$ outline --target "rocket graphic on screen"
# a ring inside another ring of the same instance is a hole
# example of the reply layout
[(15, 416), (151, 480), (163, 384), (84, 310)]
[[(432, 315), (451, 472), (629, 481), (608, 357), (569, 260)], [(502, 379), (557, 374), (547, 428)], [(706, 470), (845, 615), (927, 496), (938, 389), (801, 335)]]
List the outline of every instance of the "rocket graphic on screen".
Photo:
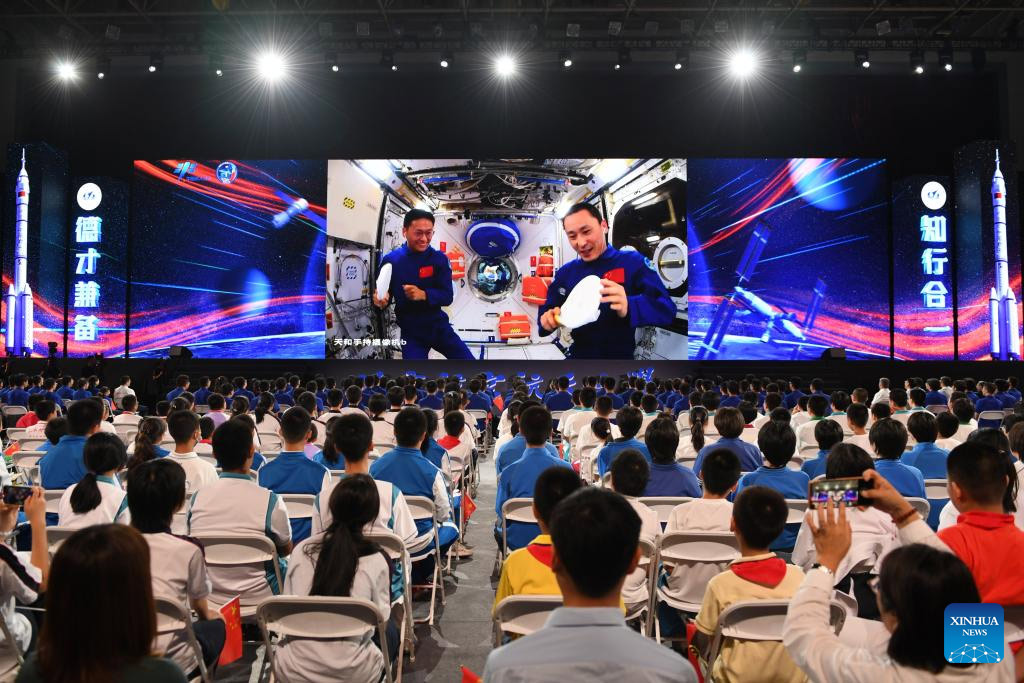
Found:
[(25, 152), (23, 148), (22, 153), (22, 167), (16, 181), (16, 206), (14, 272), (13, 281), (5, 298), (7, 311), (6, 330), (6, 349), (9, 354), (18, 356), (31, 354), (33, 345), (33, 295), (27, 279), (29, 180), (25, 165)]
[(996, 164), (991, 187), (994, 216), (994, 236), (996, 280), (990, 294), (991, 353), (993, 360), (1020, 360), (1020, 347), (1021, 343), (1018, 323), (1017, 302), (1009, 285), (1006, 226), (1006, 188), (999, 162), (999, 153), (997, 148), (995, 160)]

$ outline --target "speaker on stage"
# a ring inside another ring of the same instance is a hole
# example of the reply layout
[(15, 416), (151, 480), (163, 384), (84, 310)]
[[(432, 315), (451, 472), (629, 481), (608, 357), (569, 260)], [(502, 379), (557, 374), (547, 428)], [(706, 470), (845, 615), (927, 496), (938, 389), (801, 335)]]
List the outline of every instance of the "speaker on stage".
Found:
[(176, 345), (169, 347), (168, 356), (173, 359), (186, 360), (193, 358), (193, 353), (185, 346)]
[(845, 348), (839, 347), (833, 347), (824, 350), (819, 358), (822, 360), (830, 360), (835, 361), (842, 360), (846, 360), (846, 353)]

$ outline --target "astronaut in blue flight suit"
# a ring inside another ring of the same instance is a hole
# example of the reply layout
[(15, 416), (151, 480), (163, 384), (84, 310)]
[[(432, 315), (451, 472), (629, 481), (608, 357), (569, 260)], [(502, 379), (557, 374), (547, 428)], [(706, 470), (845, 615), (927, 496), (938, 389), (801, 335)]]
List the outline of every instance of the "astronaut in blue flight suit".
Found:
[(454, 296), (451, 267), (447, 256), (429, 245), (434, 233), (434, 216), (429, 212), (414, 208), (404, 216), (403, 233), (406, 243), (382, 257), (380, 266), (390, 263), (393, 269), (388, 293), (381, 300), (373, 293), (373, 304), (384, 309), (393, 296), (395, 303), (395, 311), (403, 342), (402, 351), (404, 359), (426, 359), (431, 348), (450, 359), (473, 359), (469, 349), (453, 330), (447, 316), (440, 308), (452, 304)]
[(594, 206), (582, 202), (573, 206), (562, 220), (565, 233), (578, 258), (559, 267), (549, 287), (545, 303), (538, 310), (539, 333), (543, 336), (555, 331), (559, 326), (557, 316), (563, 303), (576, 284), (588, 275), (598, 275), (602, 282), (600, 315), (597, 321), (572, 330), (573, 343), (567, 355), (573, 358), (612, 358), (633, 359), (635, 349), (635, 331), (637, 327), (655, 325), (666, 326), (672, 323), (676, 314), (676, 308), (663, 283), (647, 259), (637, 251), (620, 251), (607, 243), (608, 225)]

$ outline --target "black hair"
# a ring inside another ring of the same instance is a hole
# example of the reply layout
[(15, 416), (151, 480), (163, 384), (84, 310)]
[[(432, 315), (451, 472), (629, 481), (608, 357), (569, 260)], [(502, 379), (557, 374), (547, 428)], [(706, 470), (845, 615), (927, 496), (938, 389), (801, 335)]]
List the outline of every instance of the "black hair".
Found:
[(126, 411), (133, 411), (137, 408), (138, 404), (138, 400), (136, 396), (128, 394), (121, 398), (122, 409)]
[[(359, 413), (348, 413), (339, 417), (333, 418), (329, 424), (328, 437), (325, 441), (324, 456), (332, 464), (337, 462), (339, 453), (347, 461), (355, 462), (361, 460), (373, 446), (373, 427), (368, 417)], [(327, 441), (331, 442), (329, 449)]]
[(257, 424), (261, 423), (267, 414), (272, 413), (275, 402), (274, 396), (268, 392), (263, 392), (258, 396), (255, 411), (255, 420)]
[(397, 413), (394, 420), (394, 431), (397, 447), (418, 448), (427, 433), (427, 420), (422, 410), (415, 406), (407, 406)]
[(949, 603), (981, 603), (981, 597), (970, 570), (955, 554), (920, 544), (913, 544), (892, 549), (881, 566), (878, 588), (879, 602), (883, 610), (894, 615), (897, 623), (889, 638), (886, 654), (896, 664), (937, 674), (945, 669), (947, 663), (937, 643), (942, 642), (945, 620), (944, 611)]
[(704, 485), (704, 489), (715, 495), (723, 495), (731, 489), (739, 480), (741, 473), (739, 458), (734, 452), (723, 447), (714, 449), (704, 457), (701, 466), (700, 472)]
[(212, 436), (212, 449), (218, 464), (223, 470), (238, 470), (242, 468), (252, 452), (253, 442), (253, 424), (248, 420), (235, 417), (226, 421), (216, 428)]
[(827, 398), (821, 395), (814, 394), (808, 397), (807, 406), (808, 411), (814, 415), (819, 417), (824, 416), (828, 408), (829, 402)]
[(68, 421), (69, 433), (78, 436), (85, 436), (88, 431), (99, 425), (102, 417), (102, 410), (99, 404), (94, 401), (88, 400), (79, 400), (73, 402), (68, 410), (67, 417)]
[(574, 214), (582, 211), (587, 213), (600, 223), (600, 222), (604, 220), (599, 211), (594, 205), (586, 202), (583, 202), (572, 205), (564, 215), (562, 220)]
[(56, 411), (56, 406), (54, 402), (44, 398), (42, 398), (42, 395), (37, 393), (32, 397), (40, 397), (35, 405), (34, 412), (40, 421), (45, 421)]
[(845, 392), (840, 390), (836, 390), (830, 396), (830, 403), (834, 406), (837, 411), (845, 412), (851, 403), (849, 395)]
[(446, 434), (457, 437), (461, 434), (465, 426), (465, 415), (460, 411), (452, 411), (444, 415), (444, 428)]
[(868, 409), (863, 403), (852, 403), (846, 410), (848, 423), (852, 426), (863, 428), (867, 425), (869, 413)]
[(700, 404), (709, 410), (709, 413), (717, 411), (721, 403), (720, 395), (712, 391), (705, 391), (701, 396)]
[(877, 421), (873, 424), (869, 432), (869, 441), (879, 458), (886, 459), (897, 459), (901, 457), (905, 450), (908, 440), (908, 432), (902, 422), (891, 418), (886, 418)]
[(890, 391), (889, 397), (891, 405), (899, 407), (904, 407), (907, 405), (908, 397), (906, 390), (899, 388), (895, 388)]
[(308, 411), (304, 408), (300, 406), (293, 406), (284, 413), (280, 420), (280, 429), (281, 435), (286, 443), (295, 443), (304, 442), (310, 429), (312, 420)]
[(302, 391), (295, 399), (295, 407), (300, 407), (306, 410), (311, 415), (316, 412), (318, 407), (316, 395), (312, 392), (308, 391)]
[(433, 225), (435, 222), (435, 217), (431, 212), (424, 210), (415, 208), (408, 211), (405, 215), (403, 221), (403, 229), (408, 228), (414, 221), (422, 219), (428, 219)]
[(607, 418), (601, 417), (596, 417), (591, 420), (591, 429), (594, 435), (599, 439), (606, 442), (611, 437), (611, 423)]
[(154, 417), (146, 417), (139, 422), (135, 439), (133, 452), (127, 464), (129, 470), (142, 463), (157, 458), (156, 447), (161, 441), (167, 430), (167, 425), (164, 420)]
[(375, 520), (379, 513), (379, 495), (377, 487), (372, 478), (364, 473), (344, 477), (334, 488), (328, 501), (333, 520), (320, 539), (307, 545), (305, 554), (316, 563), (309, 595), (345, 597), (350, 595), (360, 558), (381, 551), (376, 544), (364, 538), (363, 531), (365, 526)]
[[(1018, 487), (1018, 479), (1010, 451), (1010, 443), (1005, 433), (995, 428), (986, 428), (973, 431), (964, 443), (951, 450), (946, 462), (948, 479), (955, 481), (974, 500), (980, 503), (991, 504), (1002, 500), (1004, 510), (1011, 513), (1016, 511), (1016, 498)], [(993, 458), (989, 451), (998, 454), (999, 458)], [(1009, 480), (1004, 484), (1002, 480), (1004, 475)], [(959, 450), (956, 458), (951, 457)]]
[(787, 425), (791, 425), (792, 414), (784, 407), (780, 406), (771, 410), (768, 415), (770, 420), (775, 422), (779, 422)]
[(634, 497), (638, 497), (642, 495), (648, 483), (650, 475), (650, 469), (646, 459), (637, 449), (627, 448), (617, 453), (610, 466), (611, 476), (614, 490), (623, 495)]
[(949, 412), (943, 412), (936, 416), (936, 426), (939, 436), (943, 438), (950, 438), (955, 435), (959, 428), (959, 421), (956, 416)]
[(56, 445), (61, 437), (69, 433), (69, 426), (66, 417), (58, 417), (48, 421), (44, 429), (44, 434), (46, 438), (52, 445)]
[(708, 410), (702, 406), (693, 406), (689, 412), (690, 434), (691, 445), (694, 451), (699, 452), (706, 444), (705, 431), (709, 415)]
[[(875, 420), (876, 421), (883, 419), (890, 418), (892, 414), (891, 406), (887, 403), (876, 403), (871, 406), (871, 413)], [(972, 417), (973, 415), (973, 407), (972, 409)]]
[(546, 525), (550, 522), (552, 512), (557, 504), (582, 486), (579, 476), (570, 468), (552, 466), (542, 471), (535, 481), (533, 496), (533, 501), (537, 511), (538, 519)]
[(716, 411), (714, 417), (714, 424), (721, 437), (726, 438), (737, 438), (742, 434), (745, 424), (742, 414), (737, 408), (725, 407)]
[(542, 406), (530, 406), (521, 412), (519, 416), (519, 433), (522, 434), (528, 445), (538, 445), (546, 443), (551, 436), (553, 420), (548, 409)]
[(379, 417), (379, 416), (387, 411), (389, 407), (388, 399), (383, 394), (372, 394), (367, 401), (367, 408), (373, 417), (371, 419), (377, 420), (384, 419)]
[(926, 400), (926, 392), (922, 389), (916, 387), (908, 392), (909, 399), (917, 406), (924, 407)]
[(832, 446), (843, 441), (844, 435), (841, 425), (837, 421), (828, 419), (823, 419), (818, 421), (814, 428), (814, 437), (819, 449), (826, 451), (830, 450)]
[(640, 536), (641, 520), (629, 502), (623, 496), (595, 487), (585, 487), (570, 495), (558, 504), (551, 515), (550, 528), (555, 553), (561, 566), (581, 594), (590, 598), (598, 598), (606, 596), (621, 584), (636, 554)]
[(906, 427), (909, 432), (918, 443), (925, 442), (934, 442), (938, 435), (938, 426), (935, 418), (929, 411), (917, 411), (909, 416)]
[(167, 429), (176, 444), (182, 444), (191, 439), (199, 428), (199, 417), (194, 413), (187, 410), (178, 410), (169, 414), (167, 418)]
[(674, 422), (668, 416), (659, 416), (648, 425), (644, 436), (644, 441), (651, 455), (653, 462), (660, 464), (671, 464), (675, 462), (675, 454), (678, 448), (679, 440), (679, 432)]
[(793, 429), (787, 424), (769, 420), (762, 425), (758, 432), (757, 444), (767, 461), (774, 467), (783, 467), (791, 460), (796, 448), (796, 435)]
[(633, 439), (639, 431), (644, 417), (638, 408), (631, 406), (625, 406), (618, 411), (616, 417), (616, 421), (623, 440)]
[(232, 417), (236, 417), (240, 415), (244, 415), (248, 413), (250, 405), (247, 397), (243, 395), (237, 395), (232, 398), (231, 405), (231, 411)]
[(222, 394), (215, 392), (208, 395), (207, 402), (208, 407), (212, 410), (222, 410), (225, 405), (225, 399)]
[(874, 463), (869, 453), (859, 446), (848, 443), (838, 443), (831, 448), (826, 459), (826, 478), (860, 477), (865, 470), (874, 469)]
[(436, 432), (438, 424), (437, 414), (432, 410), (421, 410), (426, 422), (426, 428), (425, 437), (420, 445), (421, 451), (425, 456), (433, 441), (433, 436)]
[(98, 431), (87, 439), (83, 448), (83, 460), (88, 471), (77, 484), (71, 494), (70, 499), (71, 509), (78, 514), (83, 514), (96, 508), (102, 501), (102, 496), (98, 487), (97, 476), (110, 471), (117, 471), (124, 467), (127, 459), (126, 451), (123, 441), (117, 435)]
[(142, 463), (130, 471), (127, 477), (127, 496), (132, 525), (142, 533), (156, 533), (168, 531), (174, 514), (184, 505), (186, 493), (186, 474), (179, 463), (165, 459), (158, 459)]
[(770, 545), (783, 531), (788, 517), (788, 507), (782, 494), (775, 490), (762, 486), (751, 486), (740, 491), (733, 504), (733, 518), (737, 532), (748, 546), (754, 549), (767, 549)]

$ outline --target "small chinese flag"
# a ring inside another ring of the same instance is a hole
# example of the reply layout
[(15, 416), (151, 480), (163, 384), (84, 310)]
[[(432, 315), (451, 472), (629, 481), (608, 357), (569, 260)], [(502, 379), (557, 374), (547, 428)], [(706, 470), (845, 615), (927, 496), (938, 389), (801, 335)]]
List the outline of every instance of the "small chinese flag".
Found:
[(477, 508), (474, 502), (468, 494), (464, 496), (463, 504), (465, 507), (465, 520), (469, 520)]
[(4, 452), (4, 455), (8, 456), (12, 456), (12, 455), (20, 450), (20, 442), (12, 442)]
[(240, 598), (237, 596), (220, 608), (220, 613), (225, 620), (226, 634), (225, 643), (218, 661), (218, 665), (227, 665), (241, 658), (243, 653), (242, 633), (240, 611)]
[(463, 666), (461, 668), (462, 676), (461, 683), (482, 683), (482, 678), (467, 668)]

